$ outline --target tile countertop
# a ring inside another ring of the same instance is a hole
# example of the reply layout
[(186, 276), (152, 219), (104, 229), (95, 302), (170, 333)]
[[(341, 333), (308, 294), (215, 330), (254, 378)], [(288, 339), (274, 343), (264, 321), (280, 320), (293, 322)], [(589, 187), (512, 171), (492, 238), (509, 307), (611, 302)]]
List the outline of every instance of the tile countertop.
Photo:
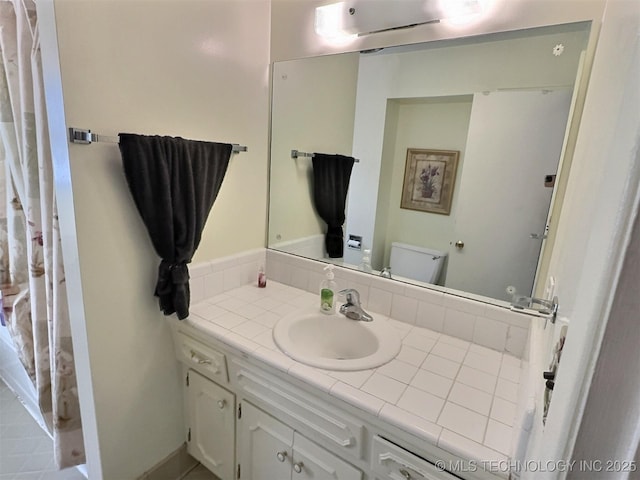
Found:
[(386, 318), (399, 332), (403, 340), (401, 351), (394, 360), (378, 368), (353, 372), (331, 371), (306, 366), (283, 354), (272, 340), (272, 328), (280, 318), (296, 310), (311, 306), (319, 301), (316, 295), (269, 280), (267, 288), (248, 285), (221, 294), (191, 306), (187, 324), (211, 335), (223, 342), (375, 416), (464, 459), (479, 461), (506, 462), (510, 455), (519, 383), (524, 362), (513, 356), (424, 328), (397, 321), (372, 312), (374, 318)]

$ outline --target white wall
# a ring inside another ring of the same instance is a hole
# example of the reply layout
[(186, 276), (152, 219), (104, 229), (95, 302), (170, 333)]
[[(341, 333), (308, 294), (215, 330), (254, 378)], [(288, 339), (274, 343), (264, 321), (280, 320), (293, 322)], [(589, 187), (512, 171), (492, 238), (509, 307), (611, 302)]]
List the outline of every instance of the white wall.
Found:
[[(465, 164), (465, 151), (472, 101), (472, 96), (432, 98), (428, 101), (401, 103), (399, 107), (399, 117), (393, 158), (389, 159), (393, 165), (393, 173), (391, 179), (391, 198), (387, 205), (389, 211), (384, 256), (386, 265), (389, 265), (391, 242), (400, 242), (447, 252), (454, 232), (459, 183)], [(432, 214), (399, 208), (405, 171), (407, 148), (418, 148), (452, 150), (460, 151), (451, 210), (451, 215)], [(444, 284), (446, 269), (440, 277), (440, 284)]]
[[(380, 182), (378, 188), (377, 201), (375, 215), (375, 223), (373, 233), (373, 243), (365, 247), (372, 248), (371, 257), (371, 264), (374, 270), (380, 270), (389, 266), (388, 259), (384, 257), (387, 243), (387, 225), (391, 208), (389, 208), (392, 196), (392, 180), (395, 166), (393, 161), (382, 161), (380, 171)], [(385, 126), (381, 159), (393, 159), (396, 149), (396, 143), (398, 127), (400, 106), (399, 102), (392, 101), (388, 101), (386, 111)]]
[[(353, 156), (359, 159), (352, 172), (347, 198), (347, 211), (345, 223), (343, 228), (346, 242), (350, 234), (362, 237), (363, 248), (372, 248), (376, 211), (373, 207), (377, 204), (386, 116), (387, 96), (383, 94), (392, 88), (397, 69), (397, 58), (393, 55), (380, 57), (380, 61), (372, 62), (370, 56), (360, 56), (359, 63), (353, 136)], [(346, 264), (359, 265), (362, 257), (362, 251), (344, 247), (344, 260)]]
[[(164, 2), (55, 0), (55, 25), (51, 1), (39, 2), (45, 72), (56, 163), (56, 182), (66, 267), (70, 290), (73, 334), (90, 479), (134, 479), (179, 447), (184, 442), (180, 372), (174, 354), (169, 327), (152, 295), (158, 262), (144, 227), (136, 211), (124, 179), (117, 144), (66, 145), (64, 125), (86, 128), (106, 136), (124, 132), (167, 135), (248, 145), (248, 152), (233, 157), (217, 200), (210, 215), (195, 262), (264, 246), (267, 190), (269, 1), (265, 0), (204, 2), (193, 0)], [(56, 57), (56, 31), (59, 61)]]
[[(297, 61), (279, 62), (273, 66), (273, 87), (270, 203), (269, 232), (269, 245), (285, 242), (326, 232), (326, 225), (316, 212), (313, 199), (313, 171), (311, 158), (301, 157), (295, 160), (290, 157), (292, 148), (307, 153), (319, 152), (351, 155), (353, 132), (358, 56), (354, 54), (342, 54), (306, 60), (302, 63)], [(315, 91), (309, 96), (310, 87)]]

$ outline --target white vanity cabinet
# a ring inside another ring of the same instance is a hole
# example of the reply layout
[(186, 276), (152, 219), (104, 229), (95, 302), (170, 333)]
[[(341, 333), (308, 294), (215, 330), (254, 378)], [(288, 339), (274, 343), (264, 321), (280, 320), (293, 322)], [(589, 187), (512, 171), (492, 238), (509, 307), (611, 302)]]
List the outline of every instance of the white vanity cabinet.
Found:
[(184, 372), (189, 381), (185, 383), (185, 403), (187, 426), (188, 452), (222, 480), (457, 480), (461, 478), (477, 480), (500, 480), (489, 472), (465, 472), (463, 477), (440, 471), (432, 462), (444, 459), (449, 461), (462, 460), (427, 442), (411, 442), (405, 433), (376, 419), (363, 419), (354, 409), (337, 407), (325, 394), (311, 392), (295, 379), (253, 361), (249, 353), (238, 353), (194, 330), (183, 326), (176, 334), (177, 357), (184, 364)]
[(235, 424), (235, 395), (194, 371), (189, 369), (186, 382), (186, 415), (188, 432), (187, 437), (187, 449), (189, 453), (222, 480), (233, 480), (235, 468), (234, 454)]
[(291, 428), (262, 411), (245, 400), (242, 405), (242, 416), (238, 423), (238, 453), (241, 476), (242, 480), (362, 480), (361, 471), (312, 442)]

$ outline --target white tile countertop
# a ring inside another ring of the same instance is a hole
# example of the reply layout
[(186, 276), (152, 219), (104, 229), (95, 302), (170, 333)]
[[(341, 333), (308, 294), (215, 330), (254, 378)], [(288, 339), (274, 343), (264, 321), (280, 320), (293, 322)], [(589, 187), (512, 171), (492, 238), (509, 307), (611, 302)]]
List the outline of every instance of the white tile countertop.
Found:
[(378, 368), (353, 372), (329, 371), (306, 366), (283, 354), (272, 340), (272, 329), (279, 319), (296, 310), (312, 306), (319, 302), (316, 295), (269, 280), (267, 288), (246, 285), (192, 305), (186, 323), (227, 344), (381, 419), (464, 459), (480, 461), (507, 461), (511, 452), (512, 438), (519, 384), (524, 362), (516, 357), (421, 327), (397, 321), (370, 311), (374, 318), (385, 318), (398, 330), (402, 339), (402, 349), (394, 360)]

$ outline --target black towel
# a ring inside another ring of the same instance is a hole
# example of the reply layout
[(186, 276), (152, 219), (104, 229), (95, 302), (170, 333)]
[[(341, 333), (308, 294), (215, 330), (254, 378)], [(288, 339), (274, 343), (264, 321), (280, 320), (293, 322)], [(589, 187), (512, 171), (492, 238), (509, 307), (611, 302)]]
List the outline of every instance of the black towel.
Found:
[(355, 161), (353, 157), (338, 155), (332, 155), (320, 153), (314, 153), (313, 160), (314, 192), (314, 199), (316, 208), (319, 215), (327, 224), (327, 231), (325, 237), (325, 247), (330, 258), (339, 258), (343, 256), (344, 242), (342, 226), (345, 220), (345, 206), (350, 177), (353, 165)]
[(121, 133), (119, 143), (125, 175), (136, 206), (147, 229), (157, 254), (161, 257), (155, 295), (159, 297), (160, 308), (166, 316), (175, 312), (180, 320), (188, 316), (190, 298), (188, 264), (200, 242), (202, 230), (218, 193), (227, 169), (233, 145), (184, 139), (179, 137), (149, 136)]

